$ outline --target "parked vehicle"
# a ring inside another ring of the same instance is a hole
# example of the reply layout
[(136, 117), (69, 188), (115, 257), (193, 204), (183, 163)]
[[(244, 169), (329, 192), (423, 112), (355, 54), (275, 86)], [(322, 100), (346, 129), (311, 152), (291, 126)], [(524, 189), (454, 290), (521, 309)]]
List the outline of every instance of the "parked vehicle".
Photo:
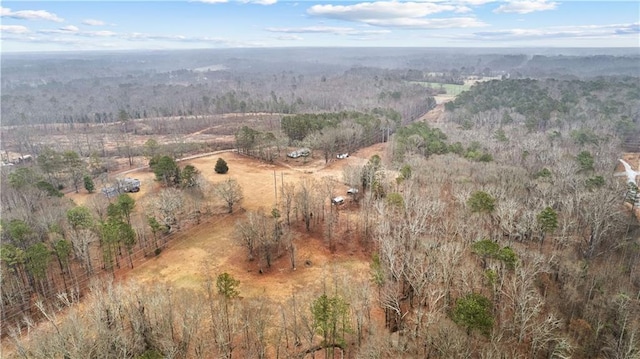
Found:
[(135, 193), (140, 191), (141, 181), (137, 179), (127, 177), (127, 178), (120, 179), (116, 180), (116, 183), (112, 186), (102, 189), (102, 193), (109, 198), (114, 197), (120, 194), (125, 193)]
[(306, 157), (310, 155), (310, 150), (307, 148), (302, 148), (295, 151), (289, 153), (286, 155), (290, 158), (293, 158)]

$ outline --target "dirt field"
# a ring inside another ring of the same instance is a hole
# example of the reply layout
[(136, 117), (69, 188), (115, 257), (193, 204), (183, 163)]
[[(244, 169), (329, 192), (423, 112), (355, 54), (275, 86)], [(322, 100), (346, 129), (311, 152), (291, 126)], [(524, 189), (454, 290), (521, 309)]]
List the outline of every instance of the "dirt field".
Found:
[[(361, 150), (342, 160), (334, 159), (327, 166), (321, 158), (286, 160), (279, 164), (268, 164), (230, 151), (180, 162), (182, 166), (190, 164), (196, 167), (211, 185), (229, 178), (235, 178), (243, 188), (244, 198), (232, 215), (220, 214), (198, 225), (178, 233), (161, 255), (137, 264), (134, 269), (121, 271), (117, 276), (122, 279), (133, 279), (150, 285), (161, 282), (169, 283), (175, 286), (195, 289), (202, 288), (208, 276), (214, 278), (222, 272), (228, 272), (241, 282), (240, 288), (241, 296), (250, 297), (264, 296), (276, 302), (284, 300), (299, 289), (320, 288), (325, 280), (334, 276), (346, 276), (352, 279), (365, 279), (369, 277), (369, 255), (363, 252), (356, 241), (350, 242), (347, 237), (338, 239), (339, 245), (335, 253), (330, 252), (320, 233), (306, 233), (301, 222), (294, 224), (296, 236), (294, 240), (296, 248), (296, 270), (292, 270), (288, 255), (281, 256), (264, 275), (259, 273), (257, 261), (249, 262), (244, 248), (233, 240), (234, 223), (248, 210), (270, 210), (275, 203), (274, 182), (274, 172), (278, 190), (282, 183), (296, 183), (306, 178), (320, 179), (328, 176), (336, 181), (336, 195), (344, 193), (348, 187), (341, 182), (343, 167), (349, 164), (364, 164), (374, 154), (384, 155), (386, 144), (378, 144)], [(160, 189), (149, 169), (142, 169), (125, 174), (126, 176), (140, 179), (142, 183), (141, 191), (131, 196), (139, 202)], [(354, 209), (347, 206), (340, 209), (346, 215), (341, 215), (339, 225), (354, 228), (356, 219), (350, 214)], [(219, 156), (228, 163), (230, 170), (226, 175), (216, 174), (213, 169)], [(78, 204), (85, 204), (89, 197), (103, 195), (99, 193), (89, 195), (72, 193), (67, 195)]]

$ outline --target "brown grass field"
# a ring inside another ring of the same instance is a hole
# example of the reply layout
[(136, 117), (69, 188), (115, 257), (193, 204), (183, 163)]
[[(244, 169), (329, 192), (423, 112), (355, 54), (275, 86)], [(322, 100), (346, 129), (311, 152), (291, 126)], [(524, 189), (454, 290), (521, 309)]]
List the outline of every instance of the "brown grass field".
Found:
[[(167, 283), (177, 287), (196, 289), (203, 288), (207, 278), (214, 278), (225, 271), (241, 281), (239, 289), (242, 297), (265, 297), (277, 302), (283, 301), (302, 288), (322, 289), (323, 281), (335, 276), (356, 279), (368, 279), (370, 255), (362, 250), (357, 239), (349, 237), (349, 227), (354, 228), (356, 224), (355, 205), (341, 205), (338, 225), (342, 236), (338, 238), (336, 249), (332, 254), (323, 238), (321, 224), (309, 233), (305, 231), (301, 220), (292, 224), (296, 249), (296, 267), (294, 271), (286, 254), (276, 260), (271, 268), (260, 274), (258, 260), (248, 261), (245, 248), (234, 240), (234, 226), (237, 220), (243, 218), (246, 211), (259, 210), (270, 211), (275, 202), (274, 183), (274, 172), (279, 192), (282, 183), (296, 183), (307, 178), (321, 179), (327, 177), (336, 181), (336, 195), (343, 194), (347, 188), (341, 181), (343, 167), (349, 164), (363, 164), (374, 154), (384, 155), (386, 144), (378, 144), (358, 151), (347, 159), (330, 161), (327, 165), (320, 158), (288, 160), (277, 164), (270, 164), (229, 151), (181, 162), (181, 166), (191, 164), (197, 168), (208, 183), (213, 184), (231, 178), (236, 179), (243, 188), (244, 198), (231, 215), (223, 214), (225, 208), (215, 209), (216, 214), (202, 222), (172, 235), (167, 248), (158, 256), (138, 261), (132, 270), (124, 268), (115, 274), (121, 280), (132, 279), (145, 284)], [(131, 195), (138, 203), (142, 203), (160, 189), (149, 169), (141, 169), (125, 174), (141, 180), (143, 184), (140, 192)], [(219, 156), (228, 163), (230, 170), (226, 175), (218, 175), (212, 170)], [(69, 193), (68, 197), (78, 204), (85, 204), (90, 196), (99, 196), (103, 194)]]

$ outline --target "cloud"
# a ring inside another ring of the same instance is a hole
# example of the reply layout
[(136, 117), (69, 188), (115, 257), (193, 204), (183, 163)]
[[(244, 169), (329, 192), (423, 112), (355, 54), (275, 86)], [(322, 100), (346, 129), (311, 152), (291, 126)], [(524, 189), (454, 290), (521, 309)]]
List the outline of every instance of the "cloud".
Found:
[(540, 11), (552, 10), (557, 7), (558, 3), (554, 2), (547, 2), (547, 0), (513, 0), (508, 2), (505, 4), (501, 5), (492, 12), (497, 13), (512, 13), (525, 14), (533, 12)]
[(445, 11), (453, 11), (457, 8), (452, 5), (447, 5), (425, 2), (421, 3), (415, 2), (380, 1), (376, 2), (367, 2), (350, 5), (314, 5), (306, 11), (311, 15), (350, 21), (361, 21), (377, 19), (401, 18), (404, 17), (412, 18), (423, 17), (428, 15)]
[(86, 19), (82, 21), (82, 24), (90, 26), (104, 26), (105, 24), (105, 22), (100, 20), (92, 19)]
[(459, 0), (455, 2), (457, 3), (475, 6), (483, 5), (489, 3), (491, 3), (496, 1), (498, 0)]
[(390, 33), (390, 30), (360, 30), (348, 27), (315, 26), (309, 26), (311, 27), (288, 28), (274, 28), (272, 27), (264, 29), (267, 31), (273, 32), (293, 34), (312, 33), (325, 33), (339, 35), (368, 35), (383, 34)]
[(75, 32), (79, 31), (79, 28), (73, 25), (67, 25), (69, 26), (65, 26), (61, 28), (59, 29), (66, 32)]
[(445, 12), (467, 12), (471, 10), (464, 6), (458, 6), (429, 2), (409, 2), (387, 1), (379, 1), (377, 2), (368, 2), (351, 5), (314, 5), (307, 10), (308, 15), (353, 22), (358, 22), (370, 25), (384, 27), (418, 28), (422, 29), (435, 28), (474, 27), (486, 26), (486, 24), (472, 17), (438, 18), (427, 18), (428, 15)]
[(421, 18), (417, 19), (409, 18), (403, 18), (383, 20), (373, 20), (367, 23), (375, 26), (392, 27), (404, 28), (423, 29), (435, 29), (458, 28), (462, 28), (483, 27), (488, 25), (472, 17), (458, 17), (456, 18)]
[(293, 34), (284, 34), (286, 35), (281, 35), (276, 37), (276, 39), (284, 41), (300, 41), (304, 40), (304, 38), (300, 36)]
[[(271, 5), (277, 3), (277, 0), (234, 0), (236, 1), (245, 4)], [(228, 0), (189, 0), (193, 2), (198, 2), (210, 4), (215, 4), (226, 3), (230, 1)]]
[(239, 2), (247, 4), (248, 3), (252, 4), (265, 5), (272, 5), (278, 2), (276, 1), (278, 0), (239, 0)]
[(472, 9), (466, 6), (457, 6), (455, 11), (454, 9), (455, 14), (456, 13), (468, 13), (473, 11)]
[(81, 36), (96, 37), (114, 37), (118, 35), (117, 33), (110, 31), (84, 31), (86, 32), (81, 32), (77, 34)]
[(640, 23), (632, 23), (634, 24), (630, 24), (619, 26), (614, 30), (615, 33), (620, 35), (627, 34), (640, 34)]
[(111, 31), (81, 31), (78, 27), (71, 25), (55, 29), (44, 29), (37, 31), (40, 34), (58, 34), (74, 36), (85, 37), (114, 37), (119, 34)]
[(5, 33), (18, 34), (22, 34), (29, 33), (29, 29), (27, 27), (20, 25), (0, 25), (0, 32)]
[(581, 26), (566, 26), (532, 29), (511, 29), (495, 31), (477, 32), (473, 34), (473, 40), (503, 41), (515, 41), (556, 38), (573, 38), (577, 39), (584, 38), (612, 38), (630, 36), (637, 37), (640, 33), (640, 23), (632, 23), (630, 24), (589, 25)]
[(54, 14), (44, 10), (28, 10), (12, 11), (10, 8), (0, 7), (0, 16), (23, 20), (42, 20), (58, 22), (64, 22), (64, 19), (61, 18)]

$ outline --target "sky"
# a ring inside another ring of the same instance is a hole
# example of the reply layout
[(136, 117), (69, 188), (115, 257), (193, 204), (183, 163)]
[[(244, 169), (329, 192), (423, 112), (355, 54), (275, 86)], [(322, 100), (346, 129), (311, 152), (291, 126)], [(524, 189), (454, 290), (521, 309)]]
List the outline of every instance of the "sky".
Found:
[(609, 1), (501, 0), (388, 0), (380, 1), (268, 0), (88, 1), (3, 1), (0, 5), (0, 43), (2, 52), (225, 48), (258, 47), (623, 47), (640, 48), (640, 2), (636, 0)]

